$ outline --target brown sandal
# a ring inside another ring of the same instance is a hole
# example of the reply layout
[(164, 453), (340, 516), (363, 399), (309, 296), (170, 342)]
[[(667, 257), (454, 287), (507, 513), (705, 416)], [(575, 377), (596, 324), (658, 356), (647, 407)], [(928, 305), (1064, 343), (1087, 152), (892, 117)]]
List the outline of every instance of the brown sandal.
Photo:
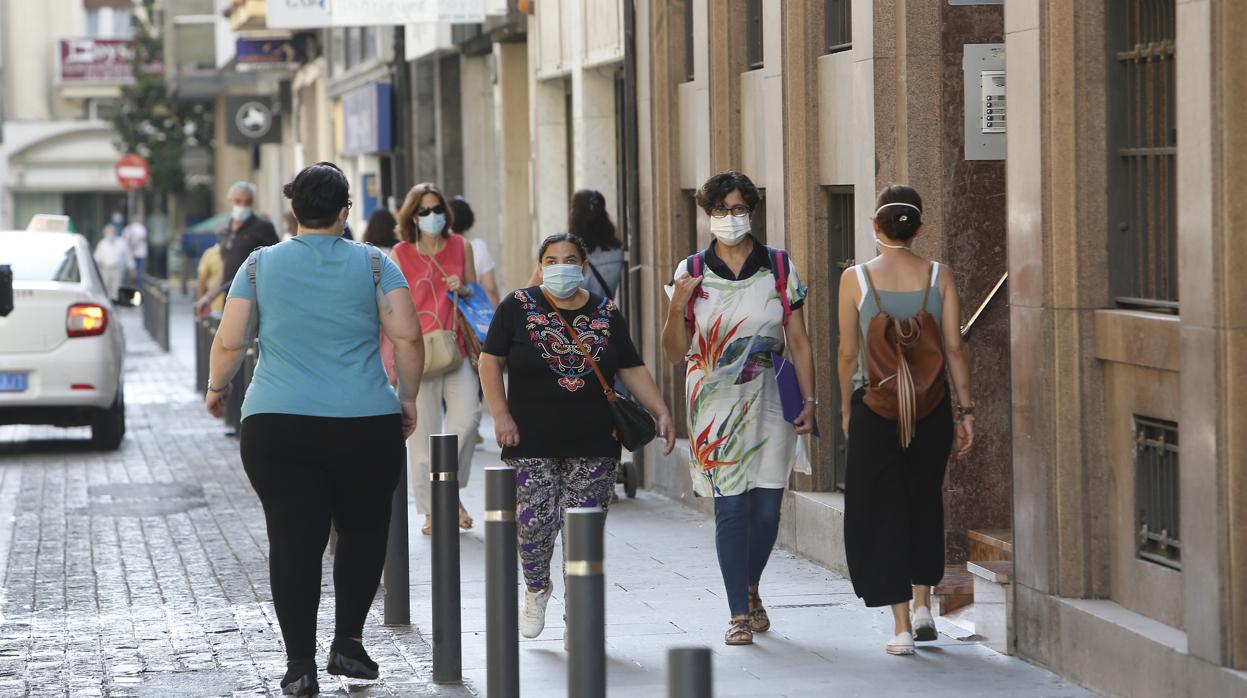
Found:
[(752, 631), (758, 633), (763, 633), (769, 631), (771, 624), (766, 610), (763, 605), (757, 590), (749, 590), (749, 624)]
[(750, 627), (750, 620), (746, 618), (733, 619), (729, 628), (725, 636), (725, 644), (730, 646), (749, 645), (753, 644), (753, 632)]

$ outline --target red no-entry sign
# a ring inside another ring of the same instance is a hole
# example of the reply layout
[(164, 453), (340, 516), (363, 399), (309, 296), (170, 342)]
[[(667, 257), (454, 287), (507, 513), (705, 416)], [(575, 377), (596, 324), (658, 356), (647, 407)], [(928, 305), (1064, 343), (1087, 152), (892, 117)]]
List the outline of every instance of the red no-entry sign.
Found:
[(146, 159), (136, 154), (126, 154), (115, 165), (115, 174), (122, 188), (129, 190), (137, 190), (143, 188), (150, 179), (150, 169)]

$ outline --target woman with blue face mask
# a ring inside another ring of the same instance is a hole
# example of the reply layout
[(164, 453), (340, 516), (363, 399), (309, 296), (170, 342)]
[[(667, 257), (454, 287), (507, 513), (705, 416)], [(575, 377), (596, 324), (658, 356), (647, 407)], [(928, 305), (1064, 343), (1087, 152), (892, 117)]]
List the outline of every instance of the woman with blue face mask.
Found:
[[(428, 359), (432, 352), (426, 351), (426, 367), (417, 405), (420, 416), (416, 431), (408, 441), (410, 477), (418, 509), (426, 516), (421, 532), (431, 534), (430, 434), (453, 433), (458, 437), (458, 482), (461, 489), (468, 484), (480, 417), (479, 383), (461, 334), (457, 333), (455, 296), (468, 297), (472, 292), (468, 285), (476, 282), (472, 247), (462, 236), (452, 232), (453, 214), (446, 198), (438, 187), (430, 183), (421, 183), (410, 190), (397, 217), (400, 241), (391, 249), (390, 256), (399, 266), (407, 280), (426, 340), (436, 333), (455, 332), (455, 362), (439, 368), (431, 366)], [(473, 520), (460, 504), (459, 527), (466, 530), (473, 527)], [(383, 360), (389, 365), (392, 356), (383, 348)]]
[[(538, 254), (543, 284), (511, 292), (498, 306), (480, 356), (480, 378), (504, 462), (517, 470), (517, 514), (521, 561), (527, 589), (519, 627), (525, 637), (536, 638), (544, 627), (546, 605), (551, 595), (550, 560), (567, 508), (609, 506), (621, 454), (611, 413), (590, 361), (596, 362), (609, 385), (618, 377), (634, 397), (656, 417), (659, 436), (665, 439), (668, 454), (675, 444), (669, 412), (630, 338), (627, 323), (613, 301), (581, 288), (587, 268), (588, 251), (579, 237), (562, 232), (545, 239)], [(502, 371), (508, 369), (509, 382), (504, 387)], [(573, 339), (567, 325), (574, 327), (579, 340)]]

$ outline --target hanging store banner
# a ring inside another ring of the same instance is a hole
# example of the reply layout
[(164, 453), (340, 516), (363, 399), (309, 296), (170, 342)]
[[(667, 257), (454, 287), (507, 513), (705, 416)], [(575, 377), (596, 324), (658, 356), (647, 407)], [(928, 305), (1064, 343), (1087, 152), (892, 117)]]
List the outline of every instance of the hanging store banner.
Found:
[(342, 96), (344, 129), (343, 138), (343, 154), (350, 156), (388, 151), (392, 149), (393, 140), (392, 117), (392, 86), (385, 83), (370, 83), (346, 93)]
[(231, 145), (247, 146), (255, 144), (281, 142), (281, 127), (280, 116), (274, 113), (273, 99), (268, 96), (226, 96), (226, 121), (227, 142)]
[(479, 23), (485, 20), (485, 0), (268, 0), (267, 27), (271, 29), (305, 29), (338, 26), (397, 26), (422, 23)]
[(248, 39), (238, 38), (236, 42), (236, 64), (239, 71), (283, 69), (296, 70), (303, 61), (302, 53), (293, 39)]
[[(133, 41), (128, 39), (73, 38), (60, 40), (60, 61), (59, 74), (61, 82), (92, 82), (122, 84), (133, 83), (133, 62), (134, 58)], [(163, 73), (163, 66), (158, 63), (143, 66), (143, 72), (157, 75)]]

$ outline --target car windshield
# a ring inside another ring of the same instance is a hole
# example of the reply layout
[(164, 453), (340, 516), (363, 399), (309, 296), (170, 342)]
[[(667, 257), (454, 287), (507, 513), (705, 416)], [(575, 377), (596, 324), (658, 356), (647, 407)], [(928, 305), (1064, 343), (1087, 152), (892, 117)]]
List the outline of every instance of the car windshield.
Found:
[(72, 238), (57, 236), (31, 243), (29, 237), (24, 236), (21, 244), (5, 244), (0, 237), (0, 265), (9, 265), (12, 270), (14, 281), (53, 281), (71, 283), (77, 283), (81, 280), (75, 245)]

